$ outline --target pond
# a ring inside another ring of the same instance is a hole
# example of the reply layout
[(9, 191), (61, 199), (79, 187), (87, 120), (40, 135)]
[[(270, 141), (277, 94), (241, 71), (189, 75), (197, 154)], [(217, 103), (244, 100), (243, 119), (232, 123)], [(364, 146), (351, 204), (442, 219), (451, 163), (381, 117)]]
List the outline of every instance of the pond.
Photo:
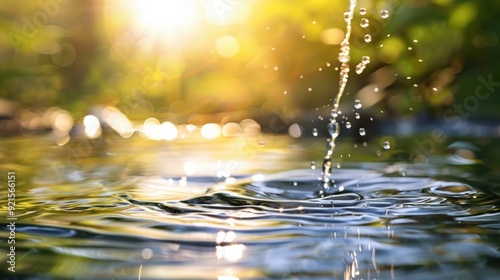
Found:
[[(248, 137), (230, 137), (210, 140), (182, 139), (168, 142), (147, 140), (135, 135), (128, 139), (106, 134), (95, 140), (72, 140), (64, 146), (55, 146), (48, 135), (2, 138), (0, 148), (2, 185), (15, 182), (15, 274), (2, 270), (4, 279), (357, 279), (494, 279), (500, 274), (500, 183), (497, 168), (465, 158), (455, 150), (442, 151), (419, 162), (400, 161), (401, 153), (396, 147), (381, 152), (371, 144), (354, 149), (353, 144), (340, 140), (337, 157), (332, 160), (340, 165), (332, 170), (333, 188), (322, 193), (321, 172), (311, 161), (322, 157), (325, 147), (323, 138), (295, 138), (265, 134)], [(451, 146), (486, 154), (496, 151), (499, 141), (490, 139), (488, 144), (470, 139), (466, 142), (456, 142)], [(9, 223), (7, 189), (2, 187), (1, 205), (3, 219)], [(2, 227), (1, 240), (8, 240), (13, 228)], [(10, 253), (10, 245), (2, 241), (2, 252)], [(2, 253), (3, 268), (10, 257)], [(7, 179), (7, 174), (15, 174), (15, 178)]]

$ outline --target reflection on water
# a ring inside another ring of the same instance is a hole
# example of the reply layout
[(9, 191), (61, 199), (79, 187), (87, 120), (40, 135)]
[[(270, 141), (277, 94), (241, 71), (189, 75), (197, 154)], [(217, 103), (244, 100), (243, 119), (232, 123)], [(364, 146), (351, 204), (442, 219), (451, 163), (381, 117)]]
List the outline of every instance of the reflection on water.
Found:
[[(4, 140), (0, 150), (3, 159), (2, 170), (15, 170), (19, 178), (17, 193), (17, 275), (42, 279), (66, 278), (89, 279), (406, 279), (494, 279), (500, 271), (495, 265), (500, 259), (500, 188), (495, 176), (469, 164), (460, 164), (444, 157), (434, 162), (417, 164), (387, 163), (343, 163), (342, 168), (333, 170), (333, 187), (322, 195), (321, 170), (307, 168), (313, 159), (322, 153), (322, 141), (301, 142), (282, 137), (261, 136), (268, 139), (233, 138), (209, 142), (154, 142), (138, 138), (105, 140), (94, 146), (71, 145), (50, 147), (39, 138)], [(2, 190), (1, 205), (6, 206), (6, 192)], [(78, 150), (79, 158), (67, 157)], [(4, 228), (1, 239), (9, 234)]]

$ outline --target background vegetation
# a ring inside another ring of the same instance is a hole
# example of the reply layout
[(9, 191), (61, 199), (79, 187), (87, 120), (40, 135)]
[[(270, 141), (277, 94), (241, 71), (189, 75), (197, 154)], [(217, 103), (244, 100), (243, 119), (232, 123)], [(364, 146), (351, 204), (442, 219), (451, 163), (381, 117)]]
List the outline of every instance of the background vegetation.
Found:
[[(237, 114), (280, 114), (291, 117), (330, 106), (338, 86), (338, 44), (345, 28), (344, 14), (349, 1), (231, 0), (184, 1), (143, 1), (151, 10), (136, 1), (114, 0), (59, 0), (25, 1), (4, 0), (0, 8), (0, 112), (5, 115), (12, 104), (31, 113), (43, 112), (54, 105), (71, 112), (75, 119), (82, 118), (94, 105), (109, 105), (117, 107), (132, 119), (158, 118), (179, 122), (195, 121), (202, 117), (206, 121), (222, 111)], [(384, 111), (386, 116), (425, 116), (440, 118), (450, 109), (458, 117), (497, 119), (500, 94), (494, 93), (465, 116), (452, 108), (465, 103), (481, 83), (478, 78), (500, 82), (500, 57), (497, 53), (500, 30), (500, 1), (447, 0), (377, 1), (359, 0), (353, 23), (351, 76), (344, 104), (351, 104), (355, 98), (362, 100), (366, 108), (375, 112)], [(371, 62), (362, 74), (355, 74), (354, 68), (363, 56), (370, 56)], [(386, 19), (382, 19), (379, 12), (386, 8), (391, 15)], [(366, 29), (359, 26), (363, 17), (371, 23)], [(364, 42), (365, 33), (372, 36), (372, 42)], [(365, 16), (359, 14), (361, 6), (368, 10)]]

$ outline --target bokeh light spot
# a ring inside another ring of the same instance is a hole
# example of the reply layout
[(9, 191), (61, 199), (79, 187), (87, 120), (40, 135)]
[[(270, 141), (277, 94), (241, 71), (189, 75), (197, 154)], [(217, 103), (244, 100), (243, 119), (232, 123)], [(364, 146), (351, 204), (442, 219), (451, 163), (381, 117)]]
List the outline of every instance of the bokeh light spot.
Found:
[(321, 42), (327, 45), (339, 45), (345, 36), (344, 31), (338, 28), (330, 28), (323, 30), (320, 34), (320, 38)]
[(220, 136), (221, 132), (221, 129), (219, 125), (214, 123), (210, 123), (203, 125), (201, 129), (201, 134), (204, 138), (209, 139), (214, 139)]
[(239, 52), (240, 46), (239, 42), (235, 37), (231, 36), (223, 36), (216, 41), (216, 50), (219, 55), (225, 57), (232, 57), (234, 56)]

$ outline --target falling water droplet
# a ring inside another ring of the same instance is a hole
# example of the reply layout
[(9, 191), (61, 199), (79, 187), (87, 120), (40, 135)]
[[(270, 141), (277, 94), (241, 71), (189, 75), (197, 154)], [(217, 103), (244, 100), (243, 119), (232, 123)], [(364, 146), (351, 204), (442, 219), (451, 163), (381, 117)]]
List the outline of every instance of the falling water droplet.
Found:
[(317, 128), (313, 128), (312, 132), (313, 136), (318, 136), (318, 132)]
[(336, 119), (338, 115), (337, 111), (334, 107), (331, 111), (331, 115), (332, 119)]
[(355, 115), (355, 117), (356, 119), (360, 119), (360, 114), (356, 112)]
[(349, 129), (350, 129), (352, 125), (351, 124), (349, 121), (345, 123), (346, 128)]
[(364, 128), (360, 128), (359, 131), (360, 136), (365, 136), (366, 134), (366, 132)]
[(358, 99), (357, 98), (354, 102), (354, 108), (356, 109), (360, 109), (362, 108), (362, 104), (360, 100)]
[(308, 91), (311, 92), (312, 90), (311, 86), (310, 88), (309, 86)]
[(364, 41), (367, 43), (371, 42), (372, 40), (372, 38), (370, 34), (366, 34), (364, 37)]
[(344, 15), (344, 20), (346, 21), (350, 21), (352, 18), (352, 13), (350, 12), (345, 12)]
[(363, 56), (361, 60), (362, 63), (365, 64), (365, 65), (370, 63), (370, 57), (368, 56)]
[(386, 19), (389, 17), (389, 11), (385, 10), (381, 10), (380, 14), (381, 18)]
[(362, 7), (361, 9), (360, 7), (359, 14), (362, 15), (366, 15), (367, 11), (367, 9)]
[(361, 74), (364, 70), (366, 67), (366, 65), (362, 63), (359, 63), (357, 66), (356, 64), (355, 71), (357, 74)]
[(360, 22), (360, 26), (363, 28), (367, 28), (369, 25), (369, 20), (365, 18), (362, 18)]
[(384, 141), (383, 144), (383, 148), (386, 150), (388, 150), (392, 147), (391, 146), (389, 141)]
[(279, 68), (280, 67), (276, 66), (274, 68), (275, 71), (279, 70)]
[(373, 92), (379, 92), (379, 87), (378, 86), (374, 86), (373, 90), (375, 91)]
[(316, 165), (315, 161), (311, 161), (310, 167), (312, 168), (310, 169), (314, 169), (312, 170), (316, 169)]
[(339, 132), (339, 124), (337, 122), (333, 122), (328, 124), (328, 131), (331, 136), (336, 138), (338, 136)]

